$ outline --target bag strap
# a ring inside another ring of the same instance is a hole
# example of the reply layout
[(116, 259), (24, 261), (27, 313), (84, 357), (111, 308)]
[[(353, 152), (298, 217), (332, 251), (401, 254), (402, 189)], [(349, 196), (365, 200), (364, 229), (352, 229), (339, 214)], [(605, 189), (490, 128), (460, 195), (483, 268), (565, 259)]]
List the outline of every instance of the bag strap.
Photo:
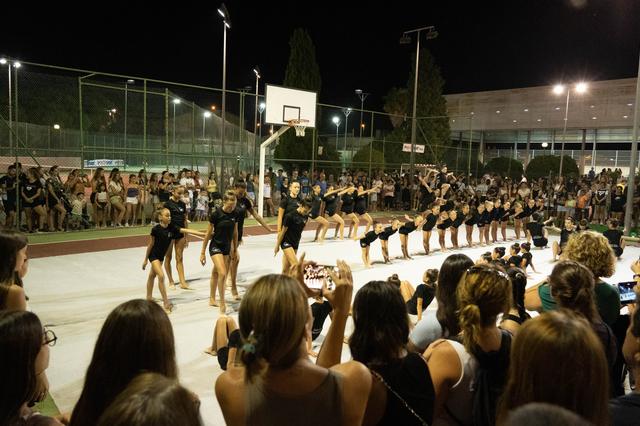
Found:
[(393, 390), (379, 373), (371, 369), (370, 370), (372, 375), (378, 379), (387, 389), (389, 391), (398, 399), (413, 416), (417, 418), (420, 423), (424, 426), (429, 426), (427, 422), (422, 419), (400, 395), (394, 390)]

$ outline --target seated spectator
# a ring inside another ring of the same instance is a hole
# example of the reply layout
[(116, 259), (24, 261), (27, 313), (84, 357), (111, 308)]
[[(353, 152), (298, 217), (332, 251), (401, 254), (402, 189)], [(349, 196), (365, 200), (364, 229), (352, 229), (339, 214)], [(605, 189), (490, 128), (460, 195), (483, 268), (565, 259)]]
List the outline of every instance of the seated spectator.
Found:
[(545, 403), (529, 403), (517, 408), (509, 413), (503, 426), (519, 426), (523, 425), (532, 426), (592, 426), (592, 423), (588, 422), (578, 415), (562, 407)]
[(520, 327), (526, 320), (530, 319), (530, 315), (526, 311), (524, 307), (524, 295), (527, 282), (526, 273), (521, 269), (512, 267), (507, 270), (511, 283), (512, 293), (511, 306), (507, 315), (503, 316), (500, 328), (509, 331), (512, 335), (516, 335)]
[(22, 280), (26, 274), (28, 269), (27, 246), (27, 239), (23, 234), (12, 231), (0, 231), (0, 310), (26, 310), (27, 303)]
[(160, 373), (171, 379), (177, 378), (177, 367), (175, 357), (175, 346), (172, 326), (167, 315), (162, 308), (152, 301), (138, 299), (126, 302), (115, 308), (108, 316), (101, 330), (96, 343), (91, 361), (86, 373), (84, 385), (79, 400), (72, 413), (70, 425), (95, 425), (105, 410), (126, 387), (135, 376), (144, 371)]
[(98, 421), (98, 426), (171, 426), (175, 425), (188, 426), (199, 426), (203, 424), (199, 411), (200, 402), (196, 395), (183, 387), (174, 379), (170, 379), (160, 374), (147, 372), (136, 376), (105, 411)]
[(441, 337), (445, 338), (457, 336), (460, 331), (457, 313), (458, 307), (456, 296), (457, 287), (466, 270), (475, 264), (470, 258), (463, 254), (454, 254), (447, 257), (440, 268), (435, 295), (438, 304), (436, 315), (428, 315), (416, 324), (409, 337), (408, 350), (422, 353), (434, 341)]
[(438, 274), (438, 269), (428, 269), (423, 275), (423, 283), (418, 285), (414, 291), (413, 287), (406, 281), (402, 281), (400, 288), (405, 301), (408, 313), (412, 315), (417, 315), (417, 320), (420, 321), (423, 313), (434, 299), (437, 286)]
[[(563, 252), (562, 259), (575, 261), (583, 265), (592, 272), (596, 283), (594, 289), (598, 311), (602, 319), (610, 326), (614, 324), (618, 318), (621, 305), (617, 288), (602, 281), (600, 277), (609, 277), (615, 272), (615, 258), (612, 250), (606, 238), (600, 234), (589, 231), (571, 235)], [(547, 311), (556, 308), (556, 302), (552, 296), (548, 282), (544, 281), (533, 287), (528, 288), (525, 297), (525, 306), (528, 310)]]
[(623, 238), (623, 232), (618, 229), (619, 224), (617, 219), (610, 219), (608, 223), (608, 229), (602, 233), (607, 239), (616, 257), (619, 258), (622, 254), (625, 246), (625, 242)]
[[(331, 275), (336, 288), (330, 292), (322, 292), (334, 309), (331, 325), (318, 356), (317, 365), (310, 363), (307, 354), (307, 341), (310, 337), (312, 321), (303, 282), (283, 275), (267, 275), (258, 279), (246, 293), (242, 300), (239, 312), (240, 331), (243, 343), (241, 353), (242, 367), (233, 367), (219, 376), (216, 382), (216, 395), (227, 424), (232, 425), (254, 424), (275, 425), (302, 423), (311, 425), (338, 424), (360, 424), (363, 418), (371, 385), (371, 376), (366, 367), (355, 361), (340, 364), (345, 324), (349, 312), (352, 290), (351, 272), (345, 262), (338, 262), (339, 273)], [(302, 268), (297, 276), (302, 277)]]
[(241, 339), (238, 327), (233, 318), (225, 315), (221, 315), (216, 322), (213, 338), (212, 346), (206, 349), (205, 353), (212, 355), (217, 357), (222, 370), (227, 370), (228, 366), (235, 363), (237, 352), (241, 345)]
[(461, 335), (454, 339), (440, 339), (431, 344), (425, 353), (436, 393), (435, 416), (438, 418), (434, 424), (460, 424), (464, 425), (479, 424), (494, 424), (497, 401), (505, 384), (509, 365), (509, 356), (512, 338), (510, 333), (499, 329), (496, 324), (498, 316), (506, 314), (510, 308), (511, 284), (508, 276), (499, 266), (489, 265), (477, 265), (468, 269), (458, 287), (457, 293), (459, 322)]
[(544, 402), (560, 406), (574, 412), (595, 425), (608, 425), (608, 406), (609, 384), (606, 360), (600, 341), (586, 320), (582, 317), (566, 310), (558, 310), (544, 313), (524, 324), (520, 330), (512, 348), (508, 380), (498, 410), (498, 424), (502, 424), (510, 411), (532, 402)]
[(52, 332), (45, 330), (37, 316), (31, 312), (21, 311), (5, 311), (0, 311), (0, 378), (0, 424), (12, 426), (25, 425), (61, 425), (56, 419), (43, 416), (31, 409), (34, 404), (43, 400), (48, 392), (48, 382), (46, 373), (49, 363), (49, 345), (55, 344), (56, 338)]
[[(636, 303), (629, 305), (629, 311), (631, 319), (622, 350), (627, 365), (636, 385), (640, 382), (640, 310), (638, 306), (640, 299), (640, 287), (636, 286)], [(627, 394), (610, 400), (609, 405), (612, 426), (629, 426), (638, 424), (638, 420), (640, 417), (640, 394), (637, 390)]]
[(363, 425), (418, 425), (431, 424), (435, 397), (428, 366), (423, 357), (417, 353), (407, 353), (404, 348), (408, 340), (409, 326), (406, 306), (397, 286), (387, 281), (371, 281), (361, 288), (356, 295), (353, 306), (354, 331), (349, 340), (349, 345), (353, 359), (367, 365), (373, 374), (373, 379)]

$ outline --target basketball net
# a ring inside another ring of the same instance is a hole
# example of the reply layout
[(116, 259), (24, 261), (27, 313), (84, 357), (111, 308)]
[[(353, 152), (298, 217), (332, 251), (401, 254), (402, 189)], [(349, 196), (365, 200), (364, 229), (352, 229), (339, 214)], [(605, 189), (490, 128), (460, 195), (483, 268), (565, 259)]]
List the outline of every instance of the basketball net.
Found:
[(302, 119), (293, 119), (288, 121), (290, 127), (294, 127), (296, 132), (296, 136), (301, 137), (305, 136), (305, 130), (309, 121), (310, 120)]

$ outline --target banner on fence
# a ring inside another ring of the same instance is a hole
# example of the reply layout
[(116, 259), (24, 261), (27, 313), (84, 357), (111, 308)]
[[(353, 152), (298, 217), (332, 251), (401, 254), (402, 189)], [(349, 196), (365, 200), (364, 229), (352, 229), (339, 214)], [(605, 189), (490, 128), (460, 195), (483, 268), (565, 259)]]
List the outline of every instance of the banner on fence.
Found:
[[(418, 153), (424, 153), (425, 151), (425, 145), (421, 145), (417, 144), (415, 146), (415, 152)], [(403, 146), (403, 152), (411, 152), (411, 143), (404, 143)]]
[(116, 160), (110, 159), (98, 159), (94, 160), (84, 160), (84, 168), (94, 168), (103, 167), (105, 168), (122, 167), (125, 165), (124, 160), (120, 159)]

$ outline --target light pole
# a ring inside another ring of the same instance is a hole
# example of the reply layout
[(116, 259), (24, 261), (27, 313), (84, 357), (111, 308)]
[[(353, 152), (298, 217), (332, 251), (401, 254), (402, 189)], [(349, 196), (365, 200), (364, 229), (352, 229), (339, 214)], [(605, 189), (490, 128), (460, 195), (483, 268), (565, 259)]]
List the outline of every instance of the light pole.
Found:
[(629, 166), (629, 173), (627, 183), (627, 198), (624, 223), (624, 234), (628, 236), (631, 230), (633, 210), (634, 206), (635, 184), (635, 174), (636, 164), (638, 128), (640, 117), (640, 109), (638, 105), (640, 101), (640, 61), (639, 63), (634, 110), (634, 117), (631, 146), (631, 156)]
[(404, 33), (400, 40), (400, 44), (408, 44), (412, 41), (408, 34), (413, 33), (417, 33), (416, 38), (417, 42), (416, 47), (415, 74), (414, 79), (413, 108), (412, 117), (411, 140), (410, 167), (410, 176), (413, 178), (414, 174), (415, 154), (416, 136), (417, 116), (416, 118), (417, 100), (418, 74), (420, 43), (420, 35), (422, 31), (427, 31), (427, 40), (436, 38), (439, 35), (434, 26), (429, 26), (403, 32)]
[(364, 130), (363, 115), (363, 107), (365, 99), (371, 94), (369, 93), (363, 92), (363, 90), (359, 89), (355, 89), (355, 93), (361, 101), (361, 107), (360, 126), (359, 124), (360, 130), (359, 137), (362, 138), (363, 128)]
[(259, 80), (261, 76), (259, 67), (257, 65), (252, 69), (256, 77), (255, 94), (254, 117), (254, 147), (253, 164), (253, 168), (254, 172), (256, 168), (257, 152), (257, 142), (256, 144), (257, 137), (257, 133), (259, 125), (257, 121), (258, 116), (259, 84)]
[(259, 117), (259, 123), (258, 128), (259, 126), (259, 138), (261, 141), (263, 123), (262, 122), (262, 115), (265, 110), (266, 106), (266, 104), (265, 102), (261, 102), (258, 107)]
[(224, 2), (217, 10), (223, 20), (223, 69), (222, 92), (222, 108), (221, 117), (222, 121), (221, 142), (221, 148), (222, 152), (221, 159), (221, 170), (220, 189), (221, 193), (225, 190), (225, 174), (224, 169), (225, 147), (225, 123), (226, 101), (226, 51), (227, 29), (231, 28), (230, 16)]
[[(570, 97), (571, 89), (570, 85), (566, 87), (562, 84), (558, 84), (554, 86), (553, 91), (554, 94), (559, 95), (563, 94), (565, 89), (567, 93), (566, 100), (565, 114), (564, 121), (562, 138), (560, 160), (559, 170), (558, 174), (561, 178), (563, 170), (564, 144), (565, 146), (566, 133), (568, 118), (568, 113)], [(585, 93), (587, 89), (587, 84), (584, 82), (580, 82), (575, 85), (575, 92), (579, 94)]]
[(16, 97), (16, 110), (17, 108), (17, 70), (21, 67), (21, 63), (15, 60), (4, 58), (0, 58), (0, 65), (7, 65), (8, 71), (8, 93), (9, 107), (8, 109), (9, 115), (8, 119), (9, 123), (9, 146), (13, 153), (15, 158), (16, 174), (17, 172), (16, 179), (16, 229), (20, 231), (20, 223), (21, 213), (20, 209), (22, 204), (20, 194), (21, 192), (20, 187), (21, 181), (20, 177), (21, 169), (18, 169), (19, 157), (18, 148), (17, 146), (18, 142), (16, 141), (14, 146), (13, 135), (13, 127), (14, 115), (17, 122), (17, 111), (13, 111), (12, 71), (12, 67), (15, 69)]
[[(347, 107), (349, 108), (345, 108), (342, 110), (345, 116), (344, 140), (344, 152), (348, 151), (347, 150), (347, 137), (348, 117), (352, 111), (352, 107)], [(344, 161), (344, 162), (346, 166), (346, 161)]]
[(337, 116), (333, 116), (332, 121), (336, 126), (336, 151), (338, 151), (338, 143), (339, 131), (339, 127), (341, 122), (339, 117)]
[(181, 104), (181, 100), (175, 97), (172, 101), (173, 107), (172, 133), (173, 133), (172, 139), (173, 157), (174, 163), (175, 165), (175, 161), (176, 139), (176, 105), (177, 105)]
[[(132, 79), (127, 79), (125, 82), (125, 88), (124, 111), (124, 151), (126, 156), (127, 148), (127, 130), (128, 108), (128, 86), (129, 84), (133, 84), (136, 82)], [(126, 159), (125, 162), (126, 164)]]
[(204, 142), (205, 136), (205, 131), (206, 119), (210, 117), (211, 117), (211, 113), (209, 111), (205, 111), (203, 114), (202, 127), (202, 138)]

